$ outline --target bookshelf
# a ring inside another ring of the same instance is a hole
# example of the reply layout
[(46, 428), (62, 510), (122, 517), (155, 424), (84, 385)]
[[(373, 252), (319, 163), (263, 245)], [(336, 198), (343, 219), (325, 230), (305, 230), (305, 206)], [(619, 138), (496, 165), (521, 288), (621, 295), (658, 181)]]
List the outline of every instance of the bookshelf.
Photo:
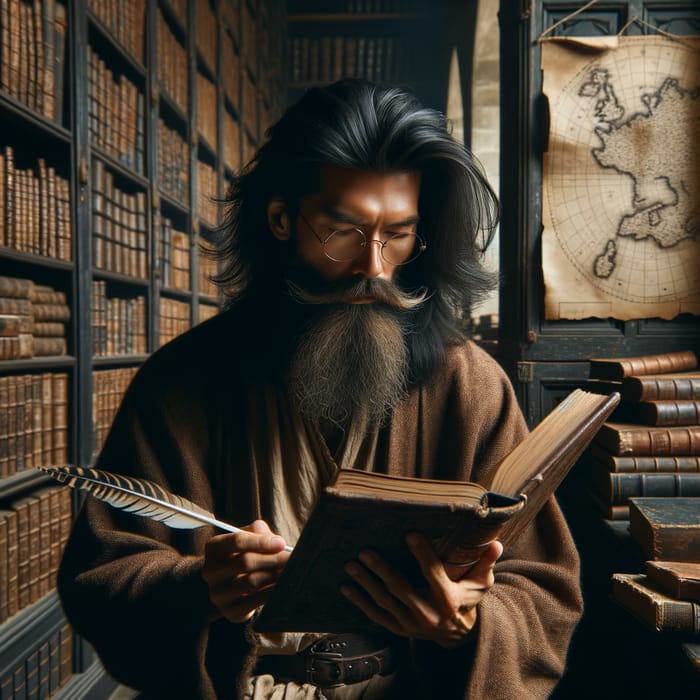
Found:
[[(287, 54), (288, 100), (291, 104), (309, 87), (334, 81), (343, 77), (363, 77), (376, 82), (409, 86), (426, 104), (445, 110), (451, 42), (445, 40), (449, 9), (446, 3), (429, 4), (422, 0), (333, 0), (327, 3), (316, 0), (288, 0), (288, 41)], [(470, 27), (464, 27), (462, 42), (471, 42)]]
[(176, 335), (219, 312), (220, 299), (209, 279), (216, 265), (200, 252), (208, 247), (220, 216), (215, 200), (223, 196), (232, 177), (257, 146), (265, 128), (282, 113), (286, 91), (283, 69), (286, 19), (282, 3), (241, 0), (130, 0), (0, 0), (0, 197), (0, 316), (16, 320), (0, 322), (0, 564), (0, 697), (107, 698), (115, 686), (86, 642), (75, 635), (64, 617), (52, 581), (79, 499), (51, 483), (32, 467), (53, 463), (92, 464), (130, 379), (149, 354)]

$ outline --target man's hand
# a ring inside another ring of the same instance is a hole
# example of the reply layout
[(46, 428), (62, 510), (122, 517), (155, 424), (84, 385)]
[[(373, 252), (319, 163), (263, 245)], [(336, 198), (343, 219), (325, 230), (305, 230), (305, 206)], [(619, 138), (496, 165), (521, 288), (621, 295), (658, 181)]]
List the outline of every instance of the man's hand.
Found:
[(349, 562), (344, 569), (357, 585), (343, 585), (340, 591), (372, 620), (396, 635), (433, 641), (446, 648), (456, 647), (464, 641), (476, 622), (478, 603), (494, 583), (493, 566), (504, 550), (501, 543), (495, 540), (487, 547), (478, 562), (468, 569), (459, 580), (451, 580), (454, 573), (452, 566), (449, 576), (444, 564), (437, 556), (428, 541), (422, 535), (412, 534), (407, 537), (407, 544), (419, 563), (427, 584), (420, 588), (410, 583), (376, 554), (370, 551), (362, 552), (359, 557), (361, 563)]
[(257, 520), (242, 528), (246, 532), (214, 536), (205, 544), (205, 560), (201, 574), (208, 586), (210, 601), (220, 615), (233, 622), (242, 622), (250, 618), (256, 608), (265, 602), (289, 557), (289, 552), (284, 551), (285, 543), (283, 538), (272, 533), (267, 523), (261, 520)]

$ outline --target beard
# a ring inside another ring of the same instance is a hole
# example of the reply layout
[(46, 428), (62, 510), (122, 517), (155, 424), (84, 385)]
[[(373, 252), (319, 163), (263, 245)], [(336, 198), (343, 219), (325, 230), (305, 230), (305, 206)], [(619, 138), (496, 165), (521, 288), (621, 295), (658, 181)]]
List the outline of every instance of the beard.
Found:
[[(411, 329), (408, 311), (424, 301), (425, 293), (414, 296), (405, 293), (393, 283), (380, 280), (356, 279), (332, 283), (315, 279), (307, 270), (301, 273), (305, 281), (299, 281), (299, 273), (287, 282), (289, 295), (297, 302), (306, 305), (303, 323), (290, 359), (289, 376), (289, 392), (302, 415), (321, 424), (331, 423), (344, 428), (351, 419), (361, 421), (366, 425), (381, 425), (407, 391), (408, 357), (405, 335)], [(357, 304), (347, 303), (354, 297), (373, 297), (374, 303)]]

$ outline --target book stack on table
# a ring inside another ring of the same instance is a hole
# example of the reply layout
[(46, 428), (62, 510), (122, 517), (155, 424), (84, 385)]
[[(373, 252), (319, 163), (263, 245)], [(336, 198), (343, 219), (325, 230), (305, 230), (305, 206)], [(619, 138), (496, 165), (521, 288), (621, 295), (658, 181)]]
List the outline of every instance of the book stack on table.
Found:
[(677, 638), (693, 669), (700, 674), (700, 375), (696, 353), (689, 351), (627, 358), (592, 358), (587, 390), (600, 393), (620, 392), (621, 402), (608, 421), (601, 426), (587, 451), (592, 496), (607, 520), (627, 521), (630, 535), (643, 554), (644, 570), (631, 573), (612, 573), (610, 598), (651, 630)]
[(683, 650), (695, 672), (700, 673), (700, 497), (661, 498), (643, 497), (630, 499), (630, 532), (647, 557), (644, 573), (613, 573), (612, 578), (612, 599), (639, 620), (648, 628), (657, 632), (671, 634), (680, 639)]
[(635, 497), (700, 497), (700, 373), (696, 353), (687, 351), (629, 358), (592, 358), (587, 390), (600, 393), (620, 392), (621, 403), (611, 417), (599, 430), (592, 442), (587, 456), (590, 463), (592, 494), (607, 520), (629, 520), (629, 499)]

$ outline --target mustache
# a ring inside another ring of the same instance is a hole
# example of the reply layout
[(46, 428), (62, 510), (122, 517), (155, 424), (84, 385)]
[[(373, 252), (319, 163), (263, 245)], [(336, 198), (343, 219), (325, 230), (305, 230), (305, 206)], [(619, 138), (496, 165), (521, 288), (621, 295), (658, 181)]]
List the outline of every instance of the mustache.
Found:
[(408, 311), (414, 309), (427, 300), (430, 296), (427, 289), (423, 288), (414, 293), (405, 292), (393, 283), (385, 280), (361, 278), (361, 279), (340, 280), (333, 282), (329, 282), (323, 290), (313, 291), (292, 280), (286, 280), (287, 290), (290, 296), (297, 302), (308, 304), (331, 304), (346, 303), (354, 298), (364, 298), (369, 297), (392, 308), (402, 311)]

